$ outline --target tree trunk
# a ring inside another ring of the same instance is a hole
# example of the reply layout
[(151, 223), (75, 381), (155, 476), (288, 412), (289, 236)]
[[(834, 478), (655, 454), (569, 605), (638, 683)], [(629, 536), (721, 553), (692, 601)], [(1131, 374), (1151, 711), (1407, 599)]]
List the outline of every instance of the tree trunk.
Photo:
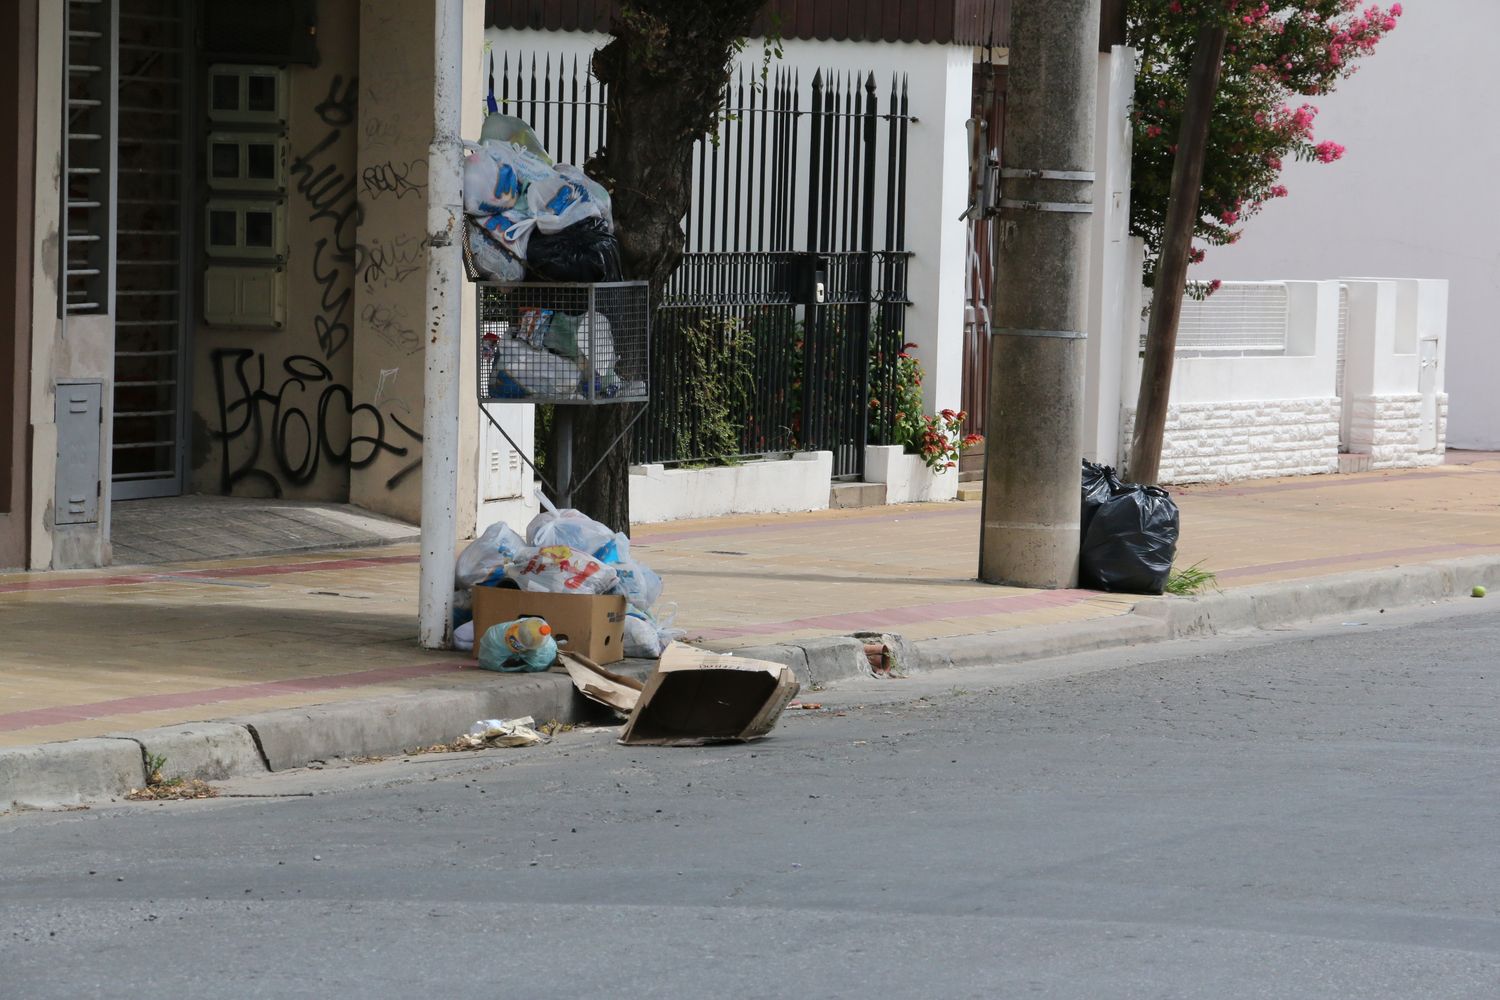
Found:
[[(613, 38), (593, 55), (593, 72), (609, 88), (607, 144), (586, 167), (588, 172), (610, 189), (625, 278), (649, 281), (653, 307), (682, 256), (685, 236), (680, 225), (690, 206), (692, 154), (695, 142), (713, 127), (737, 47), (765, 0), (638, 0), (623, 5), (613, 21)], [(609, 453), (592, 477), (572, 494), (574, 507), (617, 530), (629, 532), (628, 438)], [(575, 418), (574, 461), (578, 476), (588, 471), (635, 414), (633, 405), (580, 406)]]
[(1175, 157), (1168, 208), (1160, 257), (1154, 276), (1152, 301), (1127, 473), (1136, 482), (1155, 484), (1158, 479), (1174, 360), (1178, 324), (1186, 285), (1192, 239), (1199, 212), (1199, 200), (1210, 121), (1218, 86), (1228, 29), (1221, 23), (1209, 23), (1199, 31)]

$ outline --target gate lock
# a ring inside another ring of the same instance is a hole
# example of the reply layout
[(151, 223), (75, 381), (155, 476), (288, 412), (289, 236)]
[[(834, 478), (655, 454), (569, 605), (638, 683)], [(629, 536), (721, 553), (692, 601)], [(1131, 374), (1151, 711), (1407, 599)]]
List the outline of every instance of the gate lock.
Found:
[(794, 303), (802, 305), (819, 305), (825, 302), (827, 295), (829, 260), (827, 256), (811, 252), (792, 253), (789, 264), (788, 283), (787, 291)]

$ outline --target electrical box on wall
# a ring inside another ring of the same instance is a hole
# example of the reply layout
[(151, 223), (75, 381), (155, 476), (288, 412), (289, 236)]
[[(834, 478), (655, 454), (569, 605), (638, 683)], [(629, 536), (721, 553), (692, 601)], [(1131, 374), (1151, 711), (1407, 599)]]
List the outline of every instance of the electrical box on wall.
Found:
[(211, 265), (205, 270), (203, 300), (205, 321), (211, 324), (247, 329), (278, 330), (284, 328), (286, 320), (286, 284), (284, 267), (273, 268), (233, 265)]
[(287, 102), (287, 70), (276, 66), (222, 63), (209, 66), (207, 112), (210, 125), (203, 146), (209, 196), (204, 208), (202, 249), (206, 257), (202, 300), (205, 323), (244, 329), (278, 330), (286, 323)]
[(55, 418), (57, 441), (54, 524), (82, 524), (98, 522), (101, 487), (102, 383), (97, 381), (59, 382), (55, 388)]

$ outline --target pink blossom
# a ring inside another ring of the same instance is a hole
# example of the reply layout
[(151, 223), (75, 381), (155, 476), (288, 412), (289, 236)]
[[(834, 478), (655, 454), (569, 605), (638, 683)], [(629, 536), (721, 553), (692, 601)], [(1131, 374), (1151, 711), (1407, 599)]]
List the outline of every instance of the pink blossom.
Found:
[(1149, 138), (1154, 138), (1162, 134), (1162, 130), (1159, 126), (1151, 125), (1146, 129), (1146, 133)]
[(1224, 225), (1231, 226), (1237, 223), (1240, 217), (1237, 211), (1229, 211), (1222, 214), (1220, 218)]
[(1331, 163), (1341, 158), (1345, 151), (1345, 147), (1335, 142), (1326, 141), (1314, 147), (1314, 154), (1318, 161), (1324, 163)]

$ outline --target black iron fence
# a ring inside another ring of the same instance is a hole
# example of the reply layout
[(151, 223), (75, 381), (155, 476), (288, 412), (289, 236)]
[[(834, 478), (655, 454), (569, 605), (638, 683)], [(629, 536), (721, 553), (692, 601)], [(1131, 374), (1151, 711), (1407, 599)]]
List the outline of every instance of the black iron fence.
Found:
[[(697, 144), (693, 200), (683, 224), (688, 252), (665, 288), (655, 314), (651, 350), (652, 403), (632, 435), (632, 461), (671, 464), (729, 460), (809, 449), (833, 451), (835, 476), (856, 479), (863, 474), (864, 446), (889, 441), (896, 357), (904, 340), (907, 254), (905, 249), (906, 151), (909, 98), (905, 80), (892, 79), (886, 96), (879, 93), (874, 74), (815, 75), (808, 82), (789, 69), (763, 75), (741, 70), (727, 88), (717, 132)], [(606, 91), (578, 61), (499, 56), (494, 90), (502, 109), (529, 121), (554, 158), (582, 164), (604, 142)]]

